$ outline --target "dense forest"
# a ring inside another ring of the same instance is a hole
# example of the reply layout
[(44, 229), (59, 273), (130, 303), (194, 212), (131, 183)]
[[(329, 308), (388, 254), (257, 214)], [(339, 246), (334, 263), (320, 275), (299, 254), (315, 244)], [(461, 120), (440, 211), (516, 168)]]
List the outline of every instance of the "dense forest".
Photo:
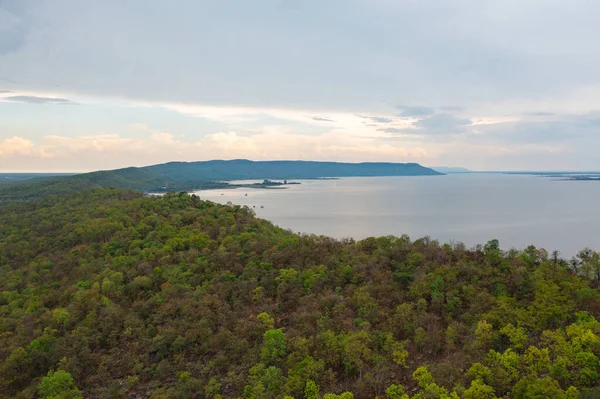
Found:
[(376, 398), (400, 399), (459, 398), (599, 398), (600, 346), (600, 255), (586, 248), (570, 261), (532, 246), (523, 251), (501, 249), (495, 240), (469, 250), (460, 244), (442, 244), (427, 238), (391, 237), (369, 238), (358, 242), (311, 235), (298, 235), (256, 218), (249, 208), (218, 205), (184, 193), (153, 197), (122, 189), (94, 189), (0, 206), (0, 398), (164, 398), (327, 399)]
[(0, 205), (15, 202), (20, 202), (52, 195), (63, 195), (83, 190), (106, 188), (113, 188), (130, 189), (140, 191), (165, 191), (182, 190), (198, 188), (208, 189), (229, 187), (229, 183), (212, 180), (203, 180), (198, 178), (193, 182), (180, 182), (168, 176), (142, 168), (130, 167), (126, 168), (106, 171), (97, 171), (83, 174), (63, 176), (41, 177), (19, 180), (0, 185)]
[(68, 174), (60, 173), (0, 173), (0, 187), (4, 185), (13, 185), (20, 182), (28, 180), (37, 179), (41, 180), (42, 179), (61, 177), (73, 175), (72, 173)]

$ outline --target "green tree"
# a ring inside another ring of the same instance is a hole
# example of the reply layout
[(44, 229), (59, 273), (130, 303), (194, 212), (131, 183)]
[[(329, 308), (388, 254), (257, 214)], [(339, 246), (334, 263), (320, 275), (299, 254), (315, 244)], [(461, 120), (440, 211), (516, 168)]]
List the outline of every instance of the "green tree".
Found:
[(77, 387), (71, 374), (63, 370), (51, 371), (48, 372), (47, 376), (42, 379), (37, 389), (38, 393), (42, 398), (49, 399), (78, 399), (83, 398), (83, 396)]
[(389, 399), (409, 399), (409, 397), (405, 392), (405, 390), (403, 386), (399, 384), (391, 384), (386, 390), (386, 394)]
[(354, 395), (350, 392), (344, 392), (340, 394), (325, 394), (322, 399), (354, 399)]
[(432, 376), (426, 366), (422, 366), (420, 367), (419, 367), (414, 371), (413, 376), (414, 380), (418, 383), (419, 387), (424, 388), (434, 383), (434, 381)]
[(476, 362), (471, 366), (467, 372), (467, 376), (473, 380), (478, 380), (482, 382), (489, 381), (491, 376), (491, 370), (486, 366), (478, 362)]
[(14, 349), (5, 361), (0, 370), (1, 379), (5, 380), (6, 383), (17, 386), (21, 386), (21, 384), (27, 381), (31, 365), (31, 361), (27, 352), (24, 348), (20, 347)]
[(524, 377), (515, 385), (512, 391), (512, 397), (515, 399), (533, 399), (564, 398), (564, 392), (556, 381), (549, 377), (541, 379), (533, 377)]
[(263, 346), (261, 352), (261, 357), (264, 363), (277, 363), (286, 355), (287, 351), (287, 341), (285, 335), (281, 329), (272, 329), (265, 332), (263, 342)]
[(500, 330), (500, 333), (507, 336), (513, 349), (519, 351), (523, 349), (528, 339), (528, 337), (525, 329), (521, 327), (516, 327), (509, 323)]
[(257, 315), (257, 320), (258, 320), (262, 323), (265, 328), (269, 329), (273, 329), (275, 324), (273, 317), (271, 317), (268, 313), (264, 312), (261, 313)]
[(431, 398), (440, 399), (459, 399), (457, 392), (451, 392), (435, 383), (433, 378), (429, 371), (424, 365), (415, 370), (413, 377), (421, 389), (413, 396), (413, 399), (427, 399)]
[(526, 351), (523, 357), (523, 361), (525, 365), (525, 368), (528, 374), (535, 377), (547, 374), (549, 370), (550, 366), (550, 354), (548, 349), (546, 348), (541, 349), (541, 350), (534, 346), (530, 346)]
[(580, 269), (582, 274), (588, 278), (594, 281), (597, 287), (600, 288), (600, 253), (587, 248), (579, 252), (579, 256), (581, 260), (581, 265)]
[(471, 382), (470, 386), (463, 394), (463, 399), (493, 399), (497, 398), (494, 390), (491, 386), (485, 385), (480, 379), (476, 379)]
[(304, 391), (304, 395), (305, 399), (319, 399), (319, 388), (317, 384), (312, 380), (308, 380), (305, 387)]
[(216, 378), (212, 377), (208, 382), (208, 384), (204, 387), (204, 391), (206, 395), (208, 398), (212, 398), (220, 394), (221, 389), (221, 385)]
[(477, 347), (482, 348), (488, 348), (491, 344), (494, 337), (493, 330), (493, 326), (485, 320), (480, 320), (477, 325), (475, 333), (476, 335), (476, 339), (475, 343)]
[(66, 309), (62, 308), (56, 308), (52, 313), (51, 322), (57, 327), (63, 328), (67, 328), (69, 326), (70, 320), (70, 314)]

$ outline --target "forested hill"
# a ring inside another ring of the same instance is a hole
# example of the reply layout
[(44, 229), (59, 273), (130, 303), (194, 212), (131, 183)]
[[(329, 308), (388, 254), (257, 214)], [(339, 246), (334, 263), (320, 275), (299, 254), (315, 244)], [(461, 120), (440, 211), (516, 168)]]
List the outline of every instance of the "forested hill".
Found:
[(257, 162), (245, 160), (232, 160), (228, 161), (175, 162), (138, 168), (133, 167), (106, 171), (99, 171), (76, 175), (47, 178), (37, 178), (0, 185), (0, 204), (43, 197), (48, 195), (63, 194), (93, 188), (122, 188), (143, 191), (177, 191), (199, 189), (224, 188), (230, 185), (224, 181), (252, 179), (288, 179), (360, 176), (397, 176), (440, 175), (441, 173), (414, 163), (350, 163), (295, 161), (265, 161)]
[(206, 180), (234, 180), (257, 179), (305, 179), (325, 177), (374, 176), (399, 176), (438, 175), (443, 174), (415, 163), (384, 163), (380, 162), (356, 163), (323, 162), (309, 161), (283, 161), (215, 160), (213, 161), (191, 162), (174, 162), (147, 167), (148, 170), (158, 172), (179, 181), (193, 181), (199, 177)]
[(341, 241), (323, 237), (293, 234), (255, 217), (250, 209), (217, 205), (183, 193), (147, 198), (133, 191), (100, 188), (0, 207), (0, 398), (278, 398), (315, 399), (386, 398), (390, 399), (459, 398), (556, 398), (599, 397), (600, 339), (599, 253), (587, 250), (568, 262), (533, 246), (522, 252), (501, 250), (495, 240), (469, 251), (463, 245), (441, 245), (433, 240), (386, 237)]
[(162, 187), (170, 184), (176, 188), (172, 179), (158, 173), (134, 167), (108, 171), (100, 171), (76, 175), (46, 178), (37, 178), (19, 181), (13, 184), (7, 184), (0, 186), (0, 204), (14, 202), (19, 202), (51, 195), (62, 195), (79, 191), (100, 188), (123, 188), (144, 191)]

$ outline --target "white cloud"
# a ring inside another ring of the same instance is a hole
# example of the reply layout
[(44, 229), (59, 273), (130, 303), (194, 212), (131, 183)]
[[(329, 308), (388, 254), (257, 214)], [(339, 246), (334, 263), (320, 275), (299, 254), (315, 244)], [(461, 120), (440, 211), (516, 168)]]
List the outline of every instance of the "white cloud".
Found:
[(8, 157), (21, 156), (49, 157), (49, 154), (48, 154), (40, 148), (36, 148), (33, 142), (27, 139), (22, 138), (20, 137), (14, 136), (0, 141), (0, 158)]

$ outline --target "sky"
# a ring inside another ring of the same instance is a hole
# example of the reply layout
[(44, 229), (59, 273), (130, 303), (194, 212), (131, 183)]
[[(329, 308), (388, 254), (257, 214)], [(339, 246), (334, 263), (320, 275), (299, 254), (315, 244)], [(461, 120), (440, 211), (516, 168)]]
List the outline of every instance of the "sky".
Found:
[(79, 172), (180, 161), (245, 158), (254, 160), (291, 159), (357, 162), (369, 161), (416, 162), (428, 166), (459, 166), (477, 170), (600, 170), (600, 23), (600, 2), (585, 0), (212, 0), (101, 0), (0, 0), (0, 172)]

